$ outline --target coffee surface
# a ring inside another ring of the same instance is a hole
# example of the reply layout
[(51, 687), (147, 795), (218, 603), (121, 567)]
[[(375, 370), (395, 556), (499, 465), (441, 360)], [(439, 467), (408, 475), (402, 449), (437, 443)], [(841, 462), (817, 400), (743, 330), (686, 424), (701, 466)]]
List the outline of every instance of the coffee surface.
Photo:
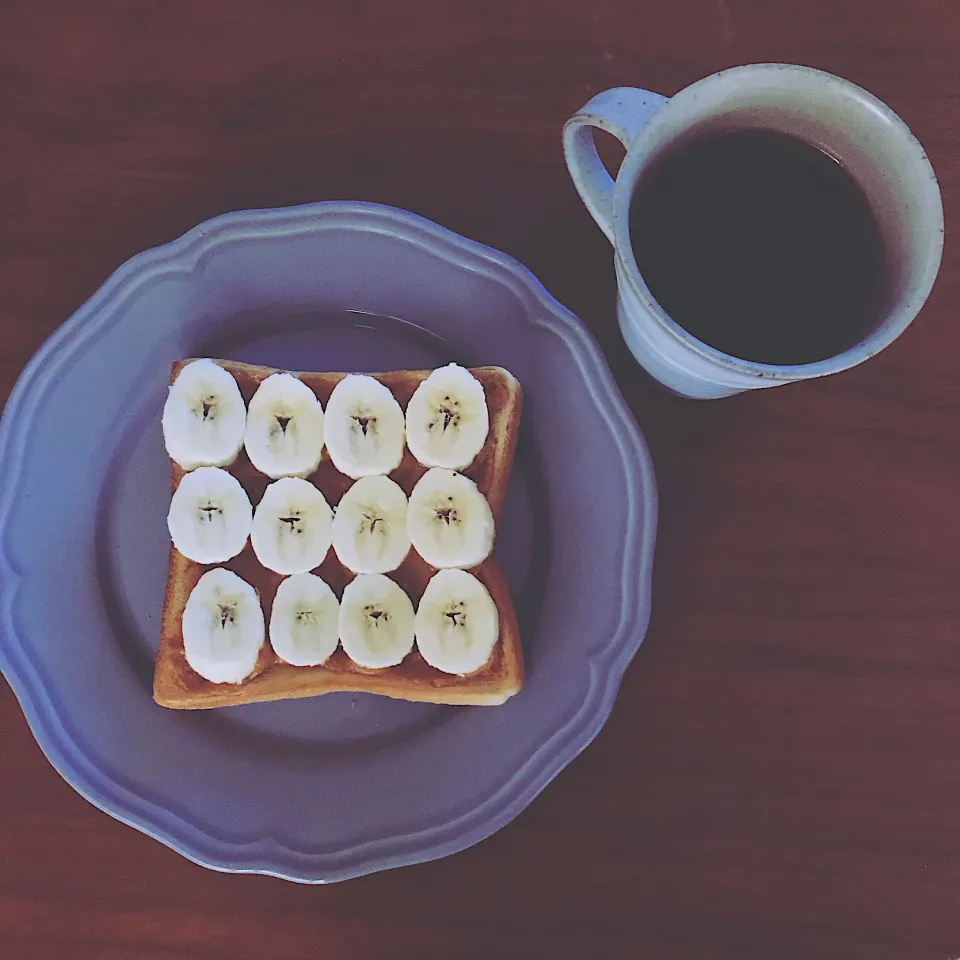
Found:
[(710, 346), (741, 359), (776, 364), (802, 364), (828, 358), (854, 345), (878, 323), (884, 305), (884, 246), (878, 225), (862, 188), (835, 158), (795, 137), (773, 131), (743, 130), (705, 136), (681, 145), (658, 160), (637, 184), (630, 209), (630, 237), (638, 268), (655, 299), (675, 322)]

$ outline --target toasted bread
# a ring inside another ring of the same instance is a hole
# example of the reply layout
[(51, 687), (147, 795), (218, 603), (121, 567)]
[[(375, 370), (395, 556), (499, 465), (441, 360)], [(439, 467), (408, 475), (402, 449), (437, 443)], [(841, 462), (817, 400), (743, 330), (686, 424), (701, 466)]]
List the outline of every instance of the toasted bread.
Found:
[[(495, 561), (491, 557), (472, 571), (487, 588), (499, 613), (500, 634), (489, 661), (478, 671), (466, 676), (449, 675), (429, 666), (415, 649), (397, 666), (375, 670), (359, 667), (339, 648), (322, 666), (296, 667), (282, 661), (265, 640), (254, 673), (240, 684), (216, 684), (196, 674), (186, 661), (181, 630), (183, 610), (194, 586), (209, 567), (190, 560), (171, 547), (154, 682), (154, 699), (159, 705), (180, 709), (198, 709), (316, 695), (339, 691), (368, 692), (406, 700), (451, 704), (500, 704), (520, 690), (524, 674), (523, 657), (515, 611), (506, 583)], [(483, 386), (490, 415), (490, 429), (485, 445), (464, 474), (473, 479), (490, 504), (496, 522), (500, 520), (516, 446), (523, 396), (518, 381), (503, 368), (482, 367), (471, 370)], [(278, 585), (284, 577), (261, 566), (248, 542), (241, 555), (220, 565), (235, 572), (258, 590), (267, 622)], [(413, 549), (398, 569), (391, 575), (416, 605), (434, 571)], [(317, 470), (308, 479), (322, 491), (330, 504), (336, 505), (353, 481), (335, 469), (326, 452)], [(249, 402), (261, 381), (277, 371), (273, 368), (220, 360), (216, 361), (236, 378), (245, 402)], [(431, 371), (396, 371), (373, 375), (387, 386), (404, 409), (416, 388)], [(253, 467), (243, 450), (230, 470), (256, 505), (270, 480)], [(341, 564), (332, 549), (316, 572), (340, 595), (354, 575)], [(425, 470), (406, 449), (400, 466), (390, 475), (408, 495)], [(344, 373), (297, 373), (324, 404)], [(172, 486), (175, 490), (185, 471), (172, 463)], [(189, 361), (184, 359), (172, 365), (170, 383)]]

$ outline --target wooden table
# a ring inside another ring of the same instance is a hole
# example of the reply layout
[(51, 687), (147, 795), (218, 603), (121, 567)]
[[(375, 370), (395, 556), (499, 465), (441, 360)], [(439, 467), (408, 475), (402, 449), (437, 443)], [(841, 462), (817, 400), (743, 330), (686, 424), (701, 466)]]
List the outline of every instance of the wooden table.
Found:
[(792, 61), (824, 68), (866, 86), (908, 120), (940, 175), (949, 224), (960, 200), (960, 7), (945, 0), (660, 0), (406, 2), (6, 0), (0, 20), (0, 377), (5, 393), (35, 349), (123, 260), (222, 211), (331, 198), (364, 198), (403, 206), (520, 258), (593, 329), (652, 448), (662, 496), (653, 621), (603, 734), (513, 824), (479, 846), (449, 859), (322, 888), (209, 872), (91, 807), (62, 782), (37, 749), (9, 687), (0, 691), (0, 957), (114, 958), (647, 957), (663, 960), (947, 959), (960, 955), (960, 271), (950, 242), (935, 292), (916, 325), (882, 356), (842, 376), (707, 404), (674, 399), (650, 387), (626, 353), (615, 328), (611, 250), (575, 195), (560, 156), (560, 126), (593, 92), (632, 83), (668, 94), (715, 70), (750, 61)]

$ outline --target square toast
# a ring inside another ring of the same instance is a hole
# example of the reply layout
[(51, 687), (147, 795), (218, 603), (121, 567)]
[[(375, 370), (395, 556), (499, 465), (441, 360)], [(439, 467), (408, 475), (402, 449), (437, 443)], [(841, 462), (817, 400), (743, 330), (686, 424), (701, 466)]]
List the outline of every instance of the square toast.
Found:
[[(365, 692), (414, 701), (466, 705), (498, 705), (519, 691), (524, 679), (523, 657), (515, 611), (504, 577), (492, 556), (471, 571), (487, 588), (498, 610), (500, 633), (490, 658), (480, 670), (465, 676), (445, 674), (426, 663), (415, 647), (398, 666), (370, 670), (353, 663), (340, 646), (324, 664), (311, 667), (293, 666), (278, 658), (266, 637), (253, 673), (240, 684), (212, 683), (193, 671), (185, 658), (181, 628), (182, 615), (191, 591), (205, 572), (216, 565), (231, 570), (257, 589), (267, 624), (277, 588), (284, 577), (261, 566), (248, 540), (241, 554), (225, 563), (205, 565), (188, 559), (171, 546), (154, 681), (154, 699), (159, 705), (177, 709), (199, 709), (317, 695), (338, 691)], [(488, 437), (478, 456), (461, 472), (474, 481), (489, 503), (495, 520), (499, 524), (514, 457), (522, 405), (522, 390), (517, 380), (502, 367), (478, 367), (470, 370), (484, 388), (490, 421)], [(434, 571), (412, 548), (399, 568), (388, 575), (405, 591), (415, 607)], [(325, 449), (317, 470), (308, 478), (334, 507), (354, 481), (335, 469)], [(235, 377), (247, 405), (263, 379), (283, 370), (221, 359), (215, 361)], [(258, 471), (242, 449), (236, 461), (225, 469), (236, 477), (256, 506), (271, 480)], [(416, 387), (432, 371), (420, 370), (371, 374), (391, 390), (404, 411)], [(329, 584), (338, 598), (355, 575), (343, 566), (331, 547), (323, 563), (313, 571)], [(405, 447), (402, 463), (389, 475), (408, 495), (426, 470)], [(294, 373), (313, 390), (325, 408), (333, 388), (347, 373)], [(176, 489), (186, 471), (172, 461), (172, 490)], [(172, 364), (171, 384), (190, 359)]]

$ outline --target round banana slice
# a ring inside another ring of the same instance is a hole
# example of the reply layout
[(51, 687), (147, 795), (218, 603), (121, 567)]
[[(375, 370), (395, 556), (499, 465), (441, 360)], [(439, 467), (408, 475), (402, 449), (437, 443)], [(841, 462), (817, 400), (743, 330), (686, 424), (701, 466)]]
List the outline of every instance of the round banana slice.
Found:
[(246, 413), (243, 399), (234, 377), (210, 359), (198, 359), (184, 366), (169, 389), (162, 415), (162, 426), (166, 449), (170, 457), (185, 470), (191, 470), (198, 466), (227, 466), (235, 460), (242, 446)]
[(264, 617), (258, 597), (253, 587), (231, 571), (215, 567), (202, 576), (188, 598), (182, 617), (182, 634), (186, 661), (197, 674), (214, 683), (240, 683), (254, 671), (264, 638)]
[(403, 412), (390, 390), (374, 378), (366, 375), (352, 374), (347, 376), (335, 386), (327, 403), (325, 422), (325, 436), (327, 449), (334, 466), (341, 472), (354, 479), (369, 475), (388, 474), (400, 464), (403, 455), (405, 430)]
[(332, 527), (333, 547), (342, 564), (356, 573), (387, 573), (399, 567), (409, 551), (411, 545), (407, 530), (407, 497), (399, 485), (386, 476), (369, 476), (357, 480), (344, 495), (336, 509)]
[(263, 566), (278, 573), (288, 575), (308, 572), (322, 563), (331, 545), (332, 513), (321, 491), (306, 480), (295, 478), (282, 478), (269, 485), (254, 513), (251, 534), (251, 543), (258, 559)]
[(414, 611), (410, 599), (395, 582), (380, 574), (361, 574), (347, 585), (342, 594), (339, 618), (339, 629), (341, 645), (351, 660), (361, 666), (373, 669), (383, 668), (399, 664), (412, 649), (414, 641)]
[(440, 467), (457, 470), (465, 468), (473, 461), (484, 445), (489, 431), (489, 415), (483, 387), (470, 371), (456, 364), (451, 364), (435, 370), (420, 384), (409, 401), (406, 412), (406, 432), (407, 444), (418, 461), (428, 467)]
[(440, 468), (434, 468), (427, 471), (414, 487), (409, 501), (408, 518), (408, 533), (413, 546), (426, 562), (437, 568), (469, 568), (480, 563), (490, 555), (493, 547), (495, 529), (492, 513), (488, 503), (473, 481), (459, 473)]
[(419, 604), (415, 619), (416, 646), (426, 662), (440, 671), (451, 674), (463, 675), (476, 672), (488, 662), (499, 636), (499, 620), (497, 608), (485, 586), (473, 575), (458, 569), (439, 570), (429, 582)]
[(220, 563), (237, 556), (243, 549), (251, 530), (252, 508), (247, 494), (237, 479), (225, 470), (217, 467), (201, 467), (184, 475), (172, 497), (167, 519), (168, 529), (174, 545), (180, 553), (189, 559), (202, 564)]
[(312, 573), (301, 573), (283, 580), (277, 590), (273, 604), (269, 626), (270, 642), (275, 652), (286, 662), (296, 666), (312, 666), (324, 663), (336, 650), (339, 640), (339, 604), (334, 593), (325, 581)]
[(252, 464), (261, 472), (273, 479), (290, 476), (305, 477), (316, 470), (321, 458), (324, 441), (323, 432), (324, 417), (321, 404), (311, 389), (299, 379), (287, 373), (277, 373), (263, 380), (251, 400), (247, 411), (244, 444)]

